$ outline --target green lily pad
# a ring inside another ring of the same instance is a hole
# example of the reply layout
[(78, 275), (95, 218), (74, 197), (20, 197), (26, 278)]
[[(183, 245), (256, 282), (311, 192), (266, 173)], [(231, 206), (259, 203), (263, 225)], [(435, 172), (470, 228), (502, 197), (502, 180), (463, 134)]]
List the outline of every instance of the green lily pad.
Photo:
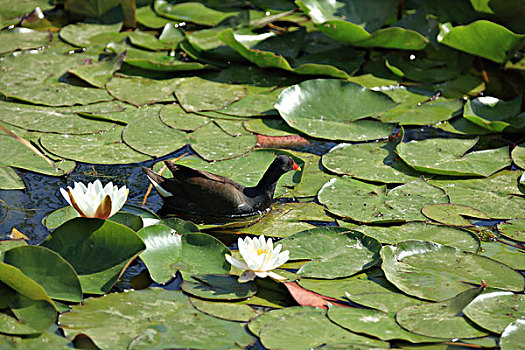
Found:
[(112, 96), (124, 102), (137, 106), (141, 106), (158, 102), (174, 102), (175, 98), (173, 94), (176, 88), (180, 78), (177, 78), (165, 80), (156, 80), (138, 77), (114, 77), (106, 84), (106, 88)]
[(313, 307), (299, 306), (286, 307), (286, 308), (270, 310), (259, 315), (252, 320), (248, 324), (248, 328), (251, 332), (257, 336), (259, 336), (261, 331), (264, 326), (270, 322), (278, 319), (284, 316), (288, 316), (312, 312), (315, 310)]
[[(395, 27), (380, 29), (370, 34), (361, 24), (361, 18), (353, 18), (360, 24), (352, 23), (352, 18), (350, 21), (339, 18), (348, 18), (343, 14), (336, 14), (336, 6), (329, 3), (316, 0), (301, 0), (296, 2), (299, 7), (311, 18), (317, 28), (326, 35), (334, 39), (357, 46), (366, 47), (376, 47), (407, 50), (423, 50), (429, 41), (416, 31)], [(348, 5), (350, 15), (355, 13), (355, 8), (361, 8), (362, 4), (358, 5)]]
[(6, 349), (15, 346), (29, 350), (37, 350), (42, 348), (42, 344), (45, 344), (51, 348), (56, 349), (62, 349), (64, 350), (69, 349), (73, 346), (71, 342), (63, 336), (56, 334), (58, 331), (58, 325), (53, 325), (44, 332), (38, 335), (34, 335), (29, 337), (18, 337), (14, 336), (0, 335), (0, 347), (5, 347)]
[(332, 221), (334, 220), (326, 215), (322, 206), (311, 202), (307, 203), (280, 203), (272, 205), (272, 210), (260, 219), (259, 221), (252, 225), (244, 228), (234, 229), (235, 234), (244, 234), (263, 235), (267, 237), (287, 237), (295, 233), (316, 227), (306, 221)]
[(44, 288), (23, 273), (17, 268), (11, 265), (0, 262), (0, 280), (2, 287), (0, 292), (2, 309), (8, 309), (8, 312), (3, 311), (0, 315), (0, 332), (10, 334), (38, 334), (46, 330), (55, 322), (56, 316), (56, 312), (55, 305), (46, 292)]
[(12, 168), (3, 165), (0, 169), (0, 190), (22, 190), (26, 188), (24, 182)]
[(458, 117), (435, 125), (433, 126), (444, 131), (457, 134), (464, 135), (484, 135), (496, 133), (484, 128), (479, 126), (473, 123), (462, 117)]
[(481, 246), (482, 250), (479, 254), (490, 258), (506, 265), (514, 269), (519, 270), (525, 270), (525, 257), (524, 250), (516, 248), (507, 244), (502, 244), (505, 242), (482, 242)]
[[(290, 153), (285, 151), (266, 149), (258, 149), (242, 157), (209, 163), (195, 156), (181, 158), (177, 163), (194, 168), (206, 171), (229, 178), (245, 186), (255, 186), (276, 156), (282, 154), (292, 156), (295, 162), (301, 166), (303, 162)], [(275, 196), (280, 196), (289, 193), (288, 187), (294, 186), (298, 181), (293, 171), (283, 175), (277, 183), (276, 187)], [(163, 175), (168, 178), (172, 176), (168, 169)], [(161, 168), (156, 166), (155, 169)]]
[(261, 118), (257, 119), (251, 119), (243, 122), (245, 129), (253, 133), (268, 136), (288, 136), (297, 134), (296, 130), (291, 129), (282, 119), (276, 119)]
[(509, 155), (508, 147), (503, 147), (496, 149), (477, 151), (465, 153), (477, 143), (478, 139), (428, 139), (420, 141), (413, 141), (399, 144), (396, 149), (397, 153), (405, 162), (419, 171), (443, 175), (466, 176), (488, 176), (510, 165), (511, 161)]
[(469, 100), (465, 104), (463, 117), (473, 123), (491, 131), (500, 132), (509, 127), (517, 129), (521, 129), (525, 127), (525, 121), (517, 117), (521, 107), (522, 98), (519, 96), (514, 99), (509, 101), (505, 101), (489, 96), (485, 96)]
[[(362, 345), (370, 347), (382, 347), (389, 346), (384, 342), (363, 336), (347, 331), (331, 322), (325, 315), (325, 310), (303, 307), (304, 312), (284, 312), (280, 310), (272, 311), (274, 312), (281, 311), (277, 319), (270, 319), (259, 332), (259, 336), (262, 343), (266, 348), (275, 349), (310, 349), (318, 347), (324, 344), (339, 344), (343, 345), (347, 348), (351, 345)], [(283, 310), (288, 310), (291, 308), (287, 308)]]
[(463, 309), (463, 313), (472, 321), (483, 328), (495, 333), (501, 334), (510, 322), (525, 317), (525, 296), (508, 292), (499, 292), (495, 291), (490, 293), (482, 294), (475, 299)]
[(381, 250), (382, 268), (388, 280), (404, 292), (422, 299), (433, 300), (444, 300), (464, 291), (470, 288), (472, 284), (481, 284), (483, 279), (489, 287), (519, 292), (523, 290), (524, 280), (523, 276), (505, 265), (488, 258), (468, 252), (463, 252), (458, 249), (432, 242), (414, 240), (401, 242), (393, 246), (386, 246)]
[(188, 141), (188, 137), (186, 133), (169, 127), (161, 121), (158, 115), (161, 105), (149, 106), (149, 109), (154, 109), (150, 115), (134, 121), (126, 126), (122, 133), (122, 137), (124, 142), (136, 151), (155, 157), (160, 157), (168, 154), (186, 145)]
[(108, 292), (116, 281), (129, 261), (137, 256), (139, 252), (146, 248), (141, 238), (132, 230), (122, 225), (106, 220), (86, 218), (75, 218), (66, 222), (54, 230), (41, 245), (58, 253), (73, 266), (79, 277), (83, 292), (94, 294), (104, 294)]
[(239, 100), (246, 96), (246, 88), (242, 85), (224, 84), (203, 79), (199, 77), (191, 77), (187, 78), (178, 78), (175, 91), (178, 102), (187, 112), (196, 112), (222, 109)]
[(210, 301), (203, 300), (195, 298), (190, 298), (191, 304), (198, 310), (202, 312), (211, 316), (226, 320), (242, 322), (247, 322), (251, 320), (257, 314), (255, 310), (248, 305), (224, 302)]
[(344, 328), (360, 334), (366, 334), (384, 340), (391, 340), (396, 339), (405, 340), (414, 343), (434, 342), (439, 341), (439, 339), (418, 335), (405, 330), (398, 324), (393, 316), (381, 311), (375, 310), (356, 308), (330, 307), (327, 315), (331, 321)]
[(409, 166), (396, 155), (394, 150), (401, 140), (384, 142), (382, 141), (375, 143), (347, 144), (343, 143), (336, 146), (327, 153), (323, 155), (322, 160), (324, 166), (329, 170), (337, 174), (346, 175), (359, 179), (387, 183), (406, 183), (416, 179), (421, 175)]
[(400, 186), (388, 191), (386, 186), (379, 186), (366, 183), (346, 177), (333, 179), (325, 184), (318, 194), (319, 202), (327, 207), (328, 211), (336, 215), (352, 219), (356, 221), (369, 223), (384, 222), (426, 221), (426, 219), (421, 213), (422, 207), (427, 204), (448, 203), (448, 198), (444, 191), (429, 184), (421, 178)]
[(360, 141), (377, 139), (389, 136), (393, 130), (393, 125), (380, 123), (376, 121), (366, 120), (359, 120), (393, 108), (396, 104), (389, 97), (379, 92), (369, 90), (358, 84), (336, 80), (318, 79), (306, 81), (283, 90), (276, 103), (275, 107), (289, 126), (313, 137), (352, 141)]
[[(411, 222), (397, 226), (364, 226), (350, 227), (354, 230), (356, 230), (376, 239), (381, 243), (386, 244), (396, 244), (403, 241), (412, 239), (417, 240), (432, 241), (444, 245), (455, 247), (461, 250), (476, 253), (480, 250), (480, 241), (478, 237), (470, 231), (455, 227), (417, 222)], [(343, 227), (345, 223), (340, 222)]]
[(156, 0), (154, 6), (155, 12), (162, 16), (173, 20), (191, 22), (197, 24), (209, 26), (214, 26), (229, 17), (238, 15), (238, 12), (234, 12), (218, 11), (208, 7), (201, 3), (195, 2), (180, 3), (174, 4), (164, 0)]
[(75, 23), (77, 24), (70, 24), (64, 27), (60, 31), (60, 38), (69, 43), (75, 46), (91, 49), (94, 47), (102, 50), (108, 43), (113, 41), (117, 42), (122, 40), (128, 36), (128, 32), (119, 32), (122, 27), (122, 23), (110, 24)]
[(38, 155), (17, 140), (2, 132), (0, 135), (0, 163), (5, 166), (9, 166), (19, 168), (36, 172), (52, 176), (61, 176), (70, 173), (75, 168), (76, 164), (75, 162), (61, 160), (53, 162), (55, 166), (51, 165)]
[(122, 132), (125, 127), (117, 126), (106, 132), (96, 134), (80, 135), (45, 134), (41, 136), (40, 141), (43, 147), (51, 153), (71, 159), (87, 163), (98, 164), (125, 164), (142, 162), (151, 159), (151, 157), (134, 150), (122, 142)]
[(17, 17), (25, 15), (33, 11), (36, 7), (40, 7), (43, 11), (52, 9), (54, 6), (54, 4), (50, 4), (48, 0), (27, 0), (14, 3), (8, 0), (0, 0), (0, 15), (8, 18), (13, 17)]
[[(270, 44), (267, 42), (275, 38), (273, 33), (257, 34), (253, 35), (241, 33), (235, 33), (231, 27), (222, 31), (218, 34), (218, 38), (240, 54), (244, 58), (262, 68), (277, 68), (303, 75), (322, 75), (331, 76), (335, 78), (348, 78), (351, 73), (359, 68), (363, 57), (349, 50), (336, 52), (341, 60), (333, 59), (331, 61), (330, 57), (313, 54), (303, 56), (293, 64), (280, 54), (279, 52), (275, 53), (275, 43)], [(336, 66), (342, 66), (341, 62), (348, 62), (344, 68), (350, 72), (348, 73)], [(285, 44), (281, 46), (286, 49), (287, 45)], [(262, 46), (259, 50), (258, 46)]]
[(525, 199), (522, 192), (518, 189), (518, 183), (521, 172), (504, 170), (484, 179), (433, 180), (430, 183), (445, 190), (450, 199), (451, 203), (459, 204), (473, 207), (486, 213), (490, 218), (497, 219), (506, 219), (525, 218)]
[(388, 123), (398, 123), (401, 125), (424, 125), (435, 124), (449, 119), (456, 115), (462, 108), (462, 102), (458, 99), (449, 99), (442, 97), (438, 97), (433, 99), (429, 96), (413, 93), (403, 88), (394, 87), (390, 89), (382, 89), (380, 90), (392, 98), (399, 105), (381, 114), (376, 118), (383, 122)]
[(283, 250), (290, 250), (290, 260), (311, 260), (298, 270), (298, 274), (305, 277), (320, 278), (326, 278), (330, 279), (349, 276), (371, 267), (379, 263), (379, 251), (381, 247), (380, 243), (373, 238), (363, 235), (362, 233), (339, 227), (320, 227), (297, 233), (282, 240)]
[(129, 38), (132, 44), (149, 50), (156, 51), (168, 50), (177, 48), (179, 43), (184, 40), (184, 36), (179, 29), (172, 24), (167, 22), (159, 38), (152, 34), (137, 29), (130, 34)]
[(24, 50), (38, 48), (42, 47), (48, 44), (51, 38), (48, 33), (36, 31), (26, 28), (20, 28), (18, 27), (13, 29), (3, 30), (0, 33), (0, 54), (11, 52), (17, 50)]
[(501, 25), (485, 20), (478, 20), (467, 25), (454, 27), (449, 23), (442, 24), (437, 39), (440, 43), (470, 54), (478, 56), (500, 63), (504, 63), (508, 59), (509, 55), (520, 47), (521, 42), (525, 35), (516, 34)]
[(98, 132), (107, 131), (112, 128), (114, 124), (107, 122), (83, 118), (77, 114), (82, 111), (87, 109), (86, 112), (96, 114), (102, 112), (107, 109), (109, 111), (116, 107), (111, 103), (102, 103), (85, 106), (91, 108), (67, 107), (53, 107), (38, 106), (20, 103), (0, 101), (0, 120), (11, 125), (28, 130), (43, 132), (50, 132), (68, 134), (86, 134)]
[(189, 135), (191, 147), (203, 158), (209, 161), (230, 159), (238, 157), (248, 153), (255, 147), (257, 139), (255, 135), (247, 134), (235, 137), (230, 135), (225, 132), (215, 123), (210, 123), (198, 129)]
[(180, 105), (176, 104), (170, 104), (162, 107), (159, 114), (162, 122), (168, 126), (175, 129), (187, 131), (193, 131), (213, 121), (210, 118), (193, 113), (189, 113), (184, 110)]
[(56, 253), (43, 247), (29, 245), (16, 247), (2, 253), (1, 260), (5, 263), (17, 267), (20, 271), (43, 287), (51, 298), (56, 299), (74, 302), (78, 302), (82, 301), (82, 291), (79, 280), (75, 271), (72, 266)]
[(160, 16), (155, 12), (151, 6), (144, 6), (136, 9), (136, 18), (137, 22), (148, 28), (159, 29), (163, 27), (167, 24), (173, 22), (170, 20)]
[(335, 177), (329, 174), (325, 170), (325, 168), (321, 162), (321, 157), (310, 153), (295, 153), (304, 160), (304, 165), (301, 165), (302, 171), (301, 182), (295, 186), (293, 191), (294, 197), (303, 197), (316, 196), (319, 191), (326, 182)]
[(499, 223), (497, 227), (499, 232), (504, 236), (511, 239), (516, 241), (525, 242), (525, 220), (511, 220), (503, 223)]
[(71, 68), (68, 72), (75, 75), (81, 79), (94, 86), (100, 88), (104, 88), (106, 83), (111, 79), (114, 73), (120, 69), (125, 57), (120, 55), (113, 55), (97, 62), (92, 62)]
[(84, 105), (113, 99), (105, 90), (68, 84), (66, 79), (61, 78), (70, 68), (85, 63), (84, 59), (94, 57), (81, 55), (62, 55), (44, 52), (34, 54), (30, 53), (8, 56), (1, 60), (0, 67), (3, 73), (0, 83), (0, 91), (5, 95), (12, 98), (32, 103), (53, 106), (70, 106), (78, 104)]
[(520, 144), (515, 147), (512, 151), (512, 159), (514, 163), (518, 166), (523, 169), (525, 169), (525, 144)]
[(177, 269), (171, 269), (171, 265), (179, 261), (182, 251), (181, 240), (181, 236), (176, 230), (164, 225), (154, 225), (142, 228), (137, 234), (143, 239), (146, 246), (146, 250), (140, 254), (140, 257), (145, 264), (153, 280), (159, 284), (163, 284), (169, 281), (176, 273)]
[(246, 85), (246, 96), (240, 100), (233, 103), (227, 107), (217, 111), (229, 115), (244, 117), (249, 117), (271, 115), (278, 115), (274, 108), (274, 105), (278, 97), (282, 90), (282, 88), (273, 87), (271, 88), (248, 85)]
[(257, 288), (253, 282), (239, 283), (236, 276), (228, 275), (198, 275), (193, 277), (193, 281), (185, 280), (181, 286), (182, 290), (186, 293), (200, 298), (216, 300), (239, 300), (248, 298), (256, 294)]
[(517, 349), (525, 340), (525, 320), (521, 319), (517, 319), (509, 324), (505, 329), (501, 336), (500, 341), (500, 345), (502, 350), (508, 350)]
[(246, 346), (254, 340), (246, 331), (243, 323), (231, 322), (212, 317), (198, 311), (189, 303), (188, 298), (179, 291), (170, 291), (157, 288), (151, 288), (140, 291), (130, 291), (126, 293), (112, 293), (102, 297), (86, 299), (82, 304), (74, 305), (71, 312), (61, 314), (59, 322), (68, 338), (73, 338), (80, 333), (87, 336), (99, 347), (103, 349), (131, 348), (140, 349), (164, 348), (225, 349), (231, 348), (238, 344)]
[(482, 288), (472, 288), (466, 290), (451, 298), (442, 302), (429, 304), (410, 306), (399, 311), (396, 315), (396, 320), (402, 327), (411, 332), (430, 337), (437, 337), (453, 339), (456, 338), (474, 338), (488, 335), (488, 333), (475, 325), (471, 321), (461, 314), (462, 310), (482, 292)]
[(490, 219), (486, 214), (481, 211), (468, 206), (461, 205), (450, 203), (446, 203), (444, 204), (433, 204), (425, 205), (422, 209), (423, 214), (430, 219), (446, 225), (457, 226), (473, 226), (473, 224), (468, 220), (464, 218), (464, 216), (469, 217), (490, 220)]

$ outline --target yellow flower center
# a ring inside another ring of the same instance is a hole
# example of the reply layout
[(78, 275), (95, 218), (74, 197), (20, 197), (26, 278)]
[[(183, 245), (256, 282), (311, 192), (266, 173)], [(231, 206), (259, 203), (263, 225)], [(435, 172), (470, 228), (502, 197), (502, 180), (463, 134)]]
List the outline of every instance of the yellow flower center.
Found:
[(257, 255), (259, 256), (263, 254), (266, 254), (267, 252), (266, 250), (259, 248), (257, 251)]

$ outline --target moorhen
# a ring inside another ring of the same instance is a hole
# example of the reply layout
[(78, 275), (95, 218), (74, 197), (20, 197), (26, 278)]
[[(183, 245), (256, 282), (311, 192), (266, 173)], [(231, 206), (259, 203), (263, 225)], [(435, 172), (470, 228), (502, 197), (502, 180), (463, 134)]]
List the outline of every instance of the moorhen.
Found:
[(144, 167), (142, 169), (164, 201), (164, 207), (168, 207), (170, 212), (182, 215), (201, 216), (219, 218), (238, 218), (261, 214), (268, 209), (272, 203), (277, 181), (285, 173), (292, 170), (301, 170), (290, 156), (280, 155), (275, 158), (256, 186), (252, 187), (246, 187), (228, 178), (174, 163), (170, 161), (164, 161), (174, 177), (167, 179)]

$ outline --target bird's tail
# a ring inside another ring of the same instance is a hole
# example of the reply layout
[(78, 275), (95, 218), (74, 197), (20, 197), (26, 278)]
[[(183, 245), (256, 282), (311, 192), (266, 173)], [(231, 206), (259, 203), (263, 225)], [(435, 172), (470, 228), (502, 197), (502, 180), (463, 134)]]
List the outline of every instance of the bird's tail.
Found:
[(154, 187), (157, 192), (163, 197), (168, 197), (173, 196), (173, 194), (162, 187), (162, 183), (166, 181), (166, 178), (165, 178), (160, 175), (159, 175), (152, 170), (148, 168), (144, 167), (141, 167), (142, 170), (146, 175)]

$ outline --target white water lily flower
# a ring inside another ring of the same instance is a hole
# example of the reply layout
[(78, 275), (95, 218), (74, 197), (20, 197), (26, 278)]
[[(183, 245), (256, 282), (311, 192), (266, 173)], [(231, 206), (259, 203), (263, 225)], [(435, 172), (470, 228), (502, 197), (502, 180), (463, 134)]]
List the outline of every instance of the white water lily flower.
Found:
[(285, 251), (281, 252), (282, 244), (277, 245), (274, 250), (272, 238), (265, 239), (262, 234), (259, 238), (253, 238), (247, 237), (244, 239), (238, 238), (238, 245), (239, 251), (244, 261), (236, 259), (229, 255), (225, 255), (227, 261), (232, 265), (244, 271), (238, 279), (241, 283), (253, 280), (256, 276), (263, 278), (268, 276), (275, 280), (282, 281), (287, 279), (271, 271), (285, 263), (289, 258), (289, 251)]
[(83, 217), (106, 219), (112, 216), (120, 210), (126, 201), (130, 190), (124, 186), (119, 189), (116, 185), (114, 186), (111, 181), (103, 187), (99, 179), (94, 182), (89, 183), (87, 187), (82, 183), (76, 181), (72, 189), (69, 185), (67, 189), (60, 188), (60, 191), (69, 204)]

